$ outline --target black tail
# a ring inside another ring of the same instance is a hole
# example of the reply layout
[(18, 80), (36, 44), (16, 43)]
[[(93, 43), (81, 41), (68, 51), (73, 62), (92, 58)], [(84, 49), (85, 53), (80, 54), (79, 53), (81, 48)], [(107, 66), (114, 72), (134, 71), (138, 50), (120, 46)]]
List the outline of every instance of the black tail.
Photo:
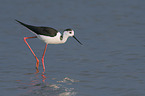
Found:
[(19, 23), (32, 31), (34, 31), (36, 34), (37, 32), (38, 27), (30, 25), (23, 23), (20, 21), (15, 19), (15, 21), (17, 21)]
[(15, 19), (15, 21), (16, 21), (22, 25), (26, 27), (29, 26), (27, 24), (23, 23), (18, 20)]

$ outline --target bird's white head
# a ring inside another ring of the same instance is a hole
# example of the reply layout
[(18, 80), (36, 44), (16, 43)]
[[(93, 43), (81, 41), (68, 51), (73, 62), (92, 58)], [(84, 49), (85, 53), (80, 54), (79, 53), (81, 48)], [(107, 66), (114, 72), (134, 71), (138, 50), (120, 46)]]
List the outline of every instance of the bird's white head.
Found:
[(82, 44), (74, 35), (74, 31), (71, 29), (65, 29), (63, 35), (64, 33), (64, 39), (66, 36), (66, 40), (68, 37), (73, 37), (75, 39), (82, 45)]
[(72, 36), (70, 37), (74, 36), (74, 31), (71, 29), (65, 29), (64, 31), (64, 35), (69, 36), (67, 37)]

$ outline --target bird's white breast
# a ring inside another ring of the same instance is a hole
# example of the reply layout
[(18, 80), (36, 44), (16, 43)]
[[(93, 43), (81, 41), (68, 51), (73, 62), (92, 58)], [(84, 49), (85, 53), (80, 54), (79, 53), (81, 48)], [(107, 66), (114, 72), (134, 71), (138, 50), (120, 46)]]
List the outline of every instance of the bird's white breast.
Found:
[(59, 31), (55, 37), (51, 37), (43, 35), (37, 35), (38, 38), (47, 44), (61, 44), (62, 42), (60, 39), (61, 33)]

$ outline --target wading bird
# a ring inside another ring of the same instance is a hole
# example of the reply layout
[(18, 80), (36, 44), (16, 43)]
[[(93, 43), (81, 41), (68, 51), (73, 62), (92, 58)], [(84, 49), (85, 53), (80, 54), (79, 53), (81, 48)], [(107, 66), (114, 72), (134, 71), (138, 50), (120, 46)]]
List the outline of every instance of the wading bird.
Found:
[(39, 65), (39, 61), (35, 54), (28, 43), (27, 43), (26, 39), (34, 38), (38, 38), (44, 42), (45, 43), (46, 43), (42, 58), (42, 60), (41, 58), (42, 62), (44, 73), (45, 71), (44, 58), (48, 43), (49, 44), (61, 44), (66, 42), (68, 38), (69, 37), (73, 37), (75, 39), (82, 45), (82, 44), (74, 35), (74, 31), (71, 29), (65, 29), (63, 33), (64, 34), (62, 34), (55, 29), (50, 27), (36, 26), (29, 25), (21, 22), (17, 20), (16, 20), (17, 22), (24, 26), (28, 29), (37, 36), (29, 37), (24, 37), (24, 40), (27, 45), (32, 53), (36, 59), (36, 69), (38, 70)]

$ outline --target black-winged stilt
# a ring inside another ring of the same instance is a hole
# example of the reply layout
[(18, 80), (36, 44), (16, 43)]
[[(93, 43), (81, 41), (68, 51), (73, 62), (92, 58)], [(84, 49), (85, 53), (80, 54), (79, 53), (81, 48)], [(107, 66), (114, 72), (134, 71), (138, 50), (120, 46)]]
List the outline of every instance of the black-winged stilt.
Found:
[(44, 57), (47, 47), (48, 44), (61, 44), (66, 42), (68, 38), (69, 37), (73, 37), (75, 39), (82, 45), (82, 44), (74, 35), (74, 31), (72, 29), (68, 29), (64, 30), (63, 36), (60, 32), (59, 32), (53, 28), (49, 27), (38, 26), (34, 26), (23, 23), (17, 20), (16, 21), (18, 22), (22, 25), (29, 29), (30, 31), (36, 35), (37, 36), (29, 37), (24, 37), (24, 40), (27, 45), (32, 53), (36, 59), (37, 60), (36, 65), (36, 69), (38, 70), (39, 65), (39, 61), (35, 54), (28, 43), (27, 43), (26, 39), (34, 38), (38, 38), (44, 42), (46, 43), (46, 44), (43, 54), (41, 61), (42, 60), (43, 69), (45, 73)]

